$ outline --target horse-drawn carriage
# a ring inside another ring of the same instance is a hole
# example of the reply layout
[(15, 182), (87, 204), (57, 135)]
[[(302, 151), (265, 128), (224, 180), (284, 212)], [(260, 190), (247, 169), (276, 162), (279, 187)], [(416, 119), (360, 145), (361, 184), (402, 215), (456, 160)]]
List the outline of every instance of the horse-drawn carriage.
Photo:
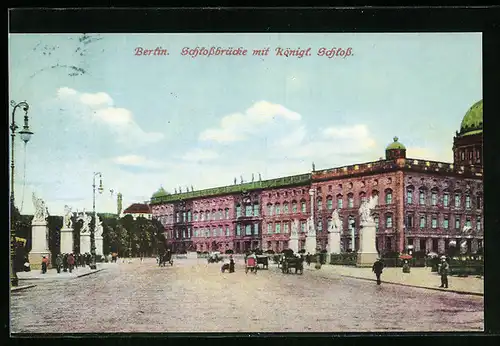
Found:
[(303, 264), (304, 260), (301, 256), (294, 254), (292, 250), (286, 251), (285, 249), (282, 254), (282, 257), (279, 263), (279, 267), (281, 268), (283, 274), (284, 273), (289, 274), (291, 271), (291, 269), (295, 269), (295, 274), (303, 274), (303, 270), (304, 268)]
[(258, 266), (260, 269), (259, 265), (262, 265), (263, 270), (264, 269), (268, 269), (269, 261), (269, 260), (268, 256), (264, 255), (256, 255), (257, 264), (257, 268)]
[(172, 253), (169, 251), (159, 255), (159, 262), (158, 260), (159, 266), (166, 266), (166, 263), (169, 263), (172, 267), (173, 265)]
[(207, 261), (209, 263), (217, 263), (223, 261), (223, 257), (221, 256), (220, 252), (213, 252), (208, 256)]
[(245, 269), (245, 273), (248, 273), (248, 271), (252, 272), (252, 273), (256, 274), (258, 269), (258, 264), (257, 257), (255, 256), (250, 256), (246, 258)]

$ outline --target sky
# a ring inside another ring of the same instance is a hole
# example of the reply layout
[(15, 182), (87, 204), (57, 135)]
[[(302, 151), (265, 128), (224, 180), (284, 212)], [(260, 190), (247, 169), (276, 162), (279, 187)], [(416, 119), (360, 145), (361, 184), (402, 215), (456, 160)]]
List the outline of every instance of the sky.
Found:
[[(28, 101), (30, 127), (34, 134), (26, 146), (17, 135), (15, 146), (15, 202), (23, 214), (33, 214), (32, 193), (45, 200), (51, 215), (62, 215), (66, 204), (77, 210), (92, 210), (94, 172), (101, 172), (104, 192), (96, 197), (97, 212), (116, 212), (116, 192), (122, 192), (124, 209), (132, 203), (147, 201), (160, 186), (170, 192), (192, 186), (195, 190), (234, 184), (234, 178), (251, 181), (252, 175), (266, 179), (311, 172), (313, 161), (317, 170), (377, 160), (385, 155), (385, 147), (397, 136), (407, 149), (407, 157), (452, 162), (453, 137), (469, 107), (482, 98), (482, 45), (480, 33), (348, 34), (321, 33), (294, 34), (56, 34), (38, 35), (13, 34), (9, 36), (9, 89), (11, 101)], [(224, 56), (182, 55), (183, 49), (197, 47), (247, 50), (247, 54)], [(350, 55), (328, 57), (317, 55), (321, 48), (350, 50)], [(311, 48), (309, 56), (277, 55), (277, 48), (294, 50)], [(168, 55), (137, 55), (137, 48), (166, 50)], [(24, 112), (19, 108), (15, 114), (16, 124), (22, 125)], [(253, 50), (268, 48), (269, 55), (253, 55)]]

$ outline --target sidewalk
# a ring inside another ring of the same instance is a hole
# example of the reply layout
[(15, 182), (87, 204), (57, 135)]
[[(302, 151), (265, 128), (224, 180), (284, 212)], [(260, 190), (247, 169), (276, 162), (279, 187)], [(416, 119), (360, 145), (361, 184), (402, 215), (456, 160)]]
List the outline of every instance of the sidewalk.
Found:
[[(401, 268), (384, 268), (381, 278), (383, 284), (391, 284), (414, 287), (472, 295), (484, 296), (484, 279), (473, 276), (465, 277), (448, 276), (449, 288), (440, 288), (440, 276), (436, 273), (431, 272), (431, 268), (411, 268), (411, 273), (403, 273)], [(372, 281), (376, 281), (375, 275), (370, 268), (361, 268), (349, 266), (327, 265), (323, 265), (318, 271), (314, 267), (314, 263), (309, 266), (305, 266), (306, 270), (314, 271), (319, 275), (326, 278), (341, 277), (347, 277)]]
[(46, 274), (42, 274), (40, 270), (33, 270), (29, 272), (18, 272), (17, 275), (19, 280), (49, 280), (72, 279), (96, 273), (101, 271), (113, 265), (117, 265), (118, 264), (102, 263), (97, 263), (97, 270), (91, 270), (88, 266), (80, 267), (73, 269), (72, 273), (62, 271), (58, 274), (56, 269), (49, 269)]

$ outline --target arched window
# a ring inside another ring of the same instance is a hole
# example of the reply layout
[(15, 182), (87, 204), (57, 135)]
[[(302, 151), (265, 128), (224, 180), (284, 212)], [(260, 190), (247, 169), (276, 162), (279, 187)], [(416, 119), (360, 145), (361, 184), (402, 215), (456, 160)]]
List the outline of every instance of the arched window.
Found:
[(205, 220), (208, 221), (210, 220), (210, 211), (208, 210), (206, 210), (205, 215)]
[(253, 208), (253, 215), (255, 216), (259, 216), (259, 203), (254, 203)]
[(268, 203), (266, 207), (267, 207), (267, 214), (268, 216), (272, 216), (273, 208), (272, 209), (272, 204), (270, 203)]
[(379, 216), (378, 214), (374, 214), (373, 217), (376, 229), (376, 232), (380, 231), (379, 230)]
[(425, 188), (420, 188), (419, 191), (419, 205), (426, 205), (426, 192)]
[(422, 229), (426, 227), (426, 217), (423, 213), (423, 215), (420, 215), (420, 218), (419, 227)]
[(333, 219), (329, 218), (327, 220), (327, 225), (328, 231), (332, 226), (332, 220)]
[(333, 209), (333, 205), (332, 196), (327, 196), (327, 208), (328, 210), (332, 210)]
[(292, 203), (292, 213), (297, 213), (298, 209), (297, 211), (297, 201), (293, 200)]
[(353, 195), (354, 194), (350, 193), (347, 195), (348, 199), (348, 208), (353, 208), (354, 206), (354, 202)]
[(434, 187), (431, 191), (431, 205), (433, 206), (437, 206), (438, 200), (438, 188)]
[(237, 219), (239, 217), (241, 217), (241, 206), (242, 205), (238, 204), (236, 206), (236, 215)]
[(470, 192), (467, 191), (465, 197), (465, 208), (467, 209), (471, 209), (471, 201)]
[(407, 187), (407, 204), (409, 205), (413, 204), (413, 199), (414, 187), (411, 185)]
[(390, 204), (392, 204), (392, 190), (390, 189), (386, 189), (385, 192), (385, 203), (389, 205)]
[(217, 212), (214, 208), (212, 211), (212, 215), (210, 216), (212, 216), (212, 220), (216, 220), (217, 218)]
[[(372, 190), (371, 196), (374, 197), (376, 196), (379, 197), (379, 191), (377, 190)], [(380, 204), (379, 203), (379, 199), (377, 199), (377, 203), (376, 205)]]
[(461, 192), (460, 190), (456, 190), (454, 196), (455, 208), (460, 208), (461, 206)]
[(361, 204), (362, 202), (363, 204), (366, 200), (366, 193), (363, 191), (362, 190), (359, 194)]
[(198, 212), (195, 212), (194, 211), (193, 216), (194, 221), (198, 221)]
[(281, 207), (279, 203), (276, 203), (275, 206), (275, 214), (278, 215), (279, 215), (281, 211)]
[(392, 214), (390, 213), (388, 213), (384, 216), (386, 216), (386, 228), (392, 228), (393, 226), (393, 221)]
[(322, 199), (323, 198), (319, 197), (317, 199), (317, 207), (318, 211), (321, 211), (322, 209)]
[(225, 219), (229, 219), (229, 208), (225, 208)]
[(288, 202), (285, 201), (283, 204), (283, 212), (284, 214), (288, 214), (289, 212), (289, 206)]
[(443, 205), (444, 207), (448, 207), (449, 205), (450, 200), (449, 202), (449, 200), (450, 194), (448, 190), (446, 188), (443, 192)]
[(343, 207), (343, 196), (340, 194), (338, 194), (337, 197), (337, 209), (342, 209)]
[(302, 213), (306, 213), (307, 209), (306, 211), (306, 204), (305, 200), (301, 200), (301, 211)]

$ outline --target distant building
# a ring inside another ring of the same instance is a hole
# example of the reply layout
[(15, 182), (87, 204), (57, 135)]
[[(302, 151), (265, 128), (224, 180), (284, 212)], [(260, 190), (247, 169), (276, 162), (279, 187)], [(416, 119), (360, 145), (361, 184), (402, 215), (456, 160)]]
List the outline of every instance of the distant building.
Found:
[[(379, 203), (374, 212), (377, 234), (376, 244), (379, 252), (402, 251), (409, 245), (413, 245), (415, 251), (444, 253), (451, 240), (466, 239), (468, 249), (473, 252), (483, 245), (482, 100), (472, 106), (462, 120), (460, 131), (456, 133), (453, 144), (454, 163), (437, 162), (424, 159), (406, 158), (406, 147), (399, 142), (397, 137), (386, 147), (385, 157), (373, 162), (354, 164), (348, 166), (319, 170), (313, 169), (311, 173), (268, 180), (237, 184), (198, 191), (170, 194), (162, 188), (151, 197), (152, 215), (164, 225), (167, 242), (174, 250), (223, 251), (230, 249), (237, 252), (258, 248), (280, 251), (287, 248), (293, 220), (299, 220), (299, 246), (304, 249), (306, 236), (306, 220), (311, 216), (311, 204), (313, 204), (318, 248), (326, 249), (329, 228), (333, 210), (337, 209), (343, 221), (343, 231), (341, 239), (343, 249), (359, 249), (359, 208), (362, 201), (371, 196), (379, 195)], [(463, 229), (470, 230), (464, 235)], [(354, 245), (352, 236), (354, 230)]]
[(135, 219), (138, 217), (143, 217), (147, 219), (152, 219), (152, 214), (151, 209), (149, 205), (144, 203), (134, 203), (124, 210), (122, 216), (130, 215)]

